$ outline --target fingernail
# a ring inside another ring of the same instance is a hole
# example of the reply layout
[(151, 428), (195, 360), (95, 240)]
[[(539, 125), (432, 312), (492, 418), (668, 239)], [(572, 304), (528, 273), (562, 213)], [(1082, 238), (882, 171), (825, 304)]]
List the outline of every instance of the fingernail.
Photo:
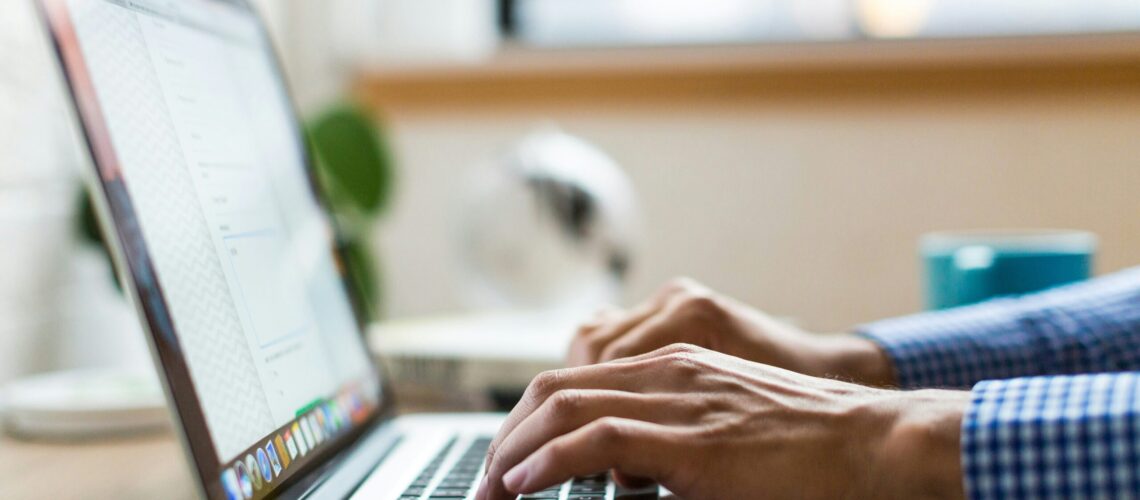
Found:
[(527, 479), (528, 469), (525, 463), (516, 466), (506, 473), (503, 478), (504, 484), (507, 489), (514, 493), (519, 493), (526, 479)]

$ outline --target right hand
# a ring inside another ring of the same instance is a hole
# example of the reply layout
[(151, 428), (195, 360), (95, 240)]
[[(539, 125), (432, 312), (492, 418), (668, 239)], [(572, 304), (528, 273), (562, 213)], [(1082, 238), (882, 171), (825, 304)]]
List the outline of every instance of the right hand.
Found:
[(628, 311), (609, 309), (601, 311), (593, 321), (581, 327), (571, 345), (568, 366), (582, 366), (643, 354), (676, 343), (691, 344), (745, 359), (819, 377), (836, 377), (871, 386), (890, 386), (896, 384), (891, 362), (874, 342), (854, 335), (815, 335), (778, 321), (759, 311), (713, 291), (692, 280), (682, 278), (671, 281), (645, 302)]
[(969, 391), (891, 391), (799, 374), (682, 344), (620, 361), (544, 373), (534, 379), (520, 402), (507, 417), (488, 451), (485, 476), (476, 497), (480, 500), (509, 500), (521, 493), (533, 493), (576, 477), (610, 470), (619, 485), (657, 483), (686, 499), (799, 498), (962, 498), (961, 441), (962, 418), (971, 398)]

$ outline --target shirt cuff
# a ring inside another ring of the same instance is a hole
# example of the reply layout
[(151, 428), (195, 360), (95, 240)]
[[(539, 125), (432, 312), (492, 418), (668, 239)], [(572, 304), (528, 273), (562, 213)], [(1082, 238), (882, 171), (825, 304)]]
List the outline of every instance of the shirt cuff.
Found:
[(962, 427), (962, 463), (967, 499), (1073, 498), (1134, 498), (1140, 494), (1140, 374), (1127, 373), (1069, 376), (1039, 377), (980, 382), (972, 389), (972, 401), (964, 417)]
[(974, 306), (943, 311), (918, 314), (864, 325), (856, 329), (855, 333), (876, 342), (892, 361), (899, 386), (905, 388), (927, 388), (938, 387), (967, 389), (981, 380), (1018, 377), (1040, 373), (1033, 355), (1035, 345), (1030, 328), (1026, 327), (1017, 313), (1016, 303), (1011, 299), (1001, 299)]

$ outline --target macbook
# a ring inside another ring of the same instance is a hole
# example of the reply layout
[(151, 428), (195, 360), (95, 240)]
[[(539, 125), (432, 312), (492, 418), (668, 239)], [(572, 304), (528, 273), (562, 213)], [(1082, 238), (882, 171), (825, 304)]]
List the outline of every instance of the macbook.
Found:
[[(121, 280), (143, 323), (202, 497), (213, 499), (309, 498), (428, 499), (468, 499), (481, 477), (486, 449), (503, 416), (486, 414), (398, 416), (382, 366), (369, 353), (334, 243), (337, 234), (316, 186), (310, 157), (277, 60), (260, 19), (245, 0), (36, 0), (53, 41), (90, 155), (89, 184)], [(603, 475), (577, 479), (527, 498), (604, 499), (622, 493)]]

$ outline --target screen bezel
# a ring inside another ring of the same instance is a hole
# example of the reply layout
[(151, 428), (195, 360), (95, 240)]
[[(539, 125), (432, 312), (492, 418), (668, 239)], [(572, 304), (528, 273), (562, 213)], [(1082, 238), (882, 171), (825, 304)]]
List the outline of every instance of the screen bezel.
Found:
[[(145, 241), (142, 235), (134, 205), (119, 174), (119, 160), (109, 140), (109, 132), (81, 54), (70, 53), (64, 37), (73, 37), (71, 47), (78, 52), (78, 39), (65, 8), (63, 19), (57, 19), (58, 13), (52, 11), (55, 4), (67, 0), (34, 0), (42, 24), (46, 29), (82, 137), (91, 161), (84, 174), (108, 248), (120, 279), (137, 310), (173, 412), (183, 445), (191, 460), (203, 494), (209, 498), (226, 498), (220, 477), (227, 463), (220, 462), (186, 361), (182, 354), (176, 330)], [(338, 454), (348, 448), (363, 435), (395, 415), (395, 404), (382, 363), (370, 353), (367, 357), (377, 378), (379, 407), (364, 422), (322, 448), (317, 458), (269, 490), (270, 498), (289, 491), (305, 491), (321, 480)], [(279, 56), (261, 16), (247, 0), (208, 0), (233, 6), (249, 13), (257, 26), (265, 45), (270, 64), (286, 96), (285, 103), (299, 146), (309, 187), (324, 213), (329, 214), (329, 202), (321, 192), (310, 146), (300, 124), (299, 113), (283, 71)], [(352, 304), (362, 349), (369, 350), (365, 338), (366, 322), (360, 308), (361, 298), (341, 273), (341, 285)], [(331, 240), (330, 249), (338, 261), (343, 262), (343, 255)], [(69, 28), (70, 33), (61, 32), (61, 27)]]

